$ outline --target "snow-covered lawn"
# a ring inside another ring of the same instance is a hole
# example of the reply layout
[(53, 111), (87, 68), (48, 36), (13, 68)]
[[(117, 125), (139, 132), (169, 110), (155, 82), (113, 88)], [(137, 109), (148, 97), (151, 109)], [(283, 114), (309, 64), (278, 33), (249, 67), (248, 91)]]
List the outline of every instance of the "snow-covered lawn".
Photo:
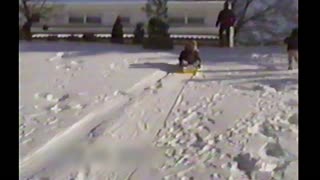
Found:
[(250, 179), (298, 179), (297, 171), (298, 165), (298, 70), (287, 71), (287, 57), (284, 47), (239, 47), (232, 49), (225, 49), (209, 47), (200, 47), (200, 54), (203, 60), (202, 71), (195, 75), (177, 73), (177, 58), (183, 47), (178, 45), (173, 51), (159, 52), (145, 50), (138, 46), (87, 43), (47, 42), (20, 42), (20, 102), (19, 111), (20, 179), (47, 177), (54, 179), (125, 179), (130, 177), (134, 179), (196, 179)]

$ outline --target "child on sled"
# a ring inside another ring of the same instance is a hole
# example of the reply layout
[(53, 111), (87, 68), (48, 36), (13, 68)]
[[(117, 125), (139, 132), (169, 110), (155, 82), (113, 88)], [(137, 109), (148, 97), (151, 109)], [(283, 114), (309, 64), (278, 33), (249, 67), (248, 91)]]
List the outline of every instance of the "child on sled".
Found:
[(199, 68), (201, 67), (201, 59), (199, 53), (199, 51), (197, 47), (197, 43), (196, 41), (192, 41), (187, 43), (186, 42), (184, 49), (180, 54), (179, 59), (179, 65), (180, 67), (184, 67), (189, 65), (193, 65), (194, 67)]

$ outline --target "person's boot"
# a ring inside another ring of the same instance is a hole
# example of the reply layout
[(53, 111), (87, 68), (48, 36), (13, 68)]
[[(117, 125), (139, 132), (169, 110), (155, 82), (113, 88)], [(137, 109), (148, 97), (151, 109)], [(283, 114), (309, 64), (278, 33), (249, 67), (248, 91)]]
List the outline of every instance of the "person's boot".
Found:
[(219, 37), (219, 45), (222, 49), (225, 45), (225, 39), (224, 35), (223, 35)]
[(288, 70), (292, 70), (293, 69), (291, 64), (288, 68)]
[(226, 37), (225, 42), (225, 47), (229, 48), (230, 46), (230, 44), (229, 37)]

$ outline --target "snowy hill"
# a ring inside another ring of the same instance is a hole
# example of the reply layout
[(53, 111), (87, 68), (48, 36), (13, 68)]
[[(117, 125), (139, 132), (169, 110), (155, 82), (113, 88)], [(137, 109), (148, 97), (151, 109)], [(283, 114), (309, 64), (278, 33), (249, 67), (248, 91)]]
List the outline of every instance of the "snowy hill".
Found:
[(178, 46), (175, 50), (167, 52), (145, 51), (141, 47), (120, 45), (55, 42), (20, 42), (20, 57), (19, 62), (20, 72), (19, 95), (20, 99), (19, 114), (20, 179), (37, 179), (41, 178), (60, 179), (141, 179), (225, 179), (229, 178), (245, 180), (250, 178), (257, 179), (298, 179), (297, 171), (298, 165), (298, 70), (287, 71), (287, 59), (284, 47), (253, 47), (249, 48), (239, 47), (231, 49), (200, 47), (200, 54), (203, 60), (202, 71), (195, 75), (178, 73), (177, 58), (182, 47)]

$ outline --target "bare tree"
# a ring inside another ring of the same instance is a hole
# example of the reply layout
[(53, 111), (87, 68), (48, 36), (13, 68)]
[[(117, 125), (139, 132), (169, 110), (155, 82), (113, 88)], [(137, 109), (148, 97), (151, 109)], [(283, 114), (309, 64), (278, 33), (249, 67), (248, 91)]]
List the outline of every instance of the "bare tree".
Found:
[(276, 1), (272, 3), (268, 4), (267, 4), (265, 8), (259, 11), (257, 11), (252, 15), (248, 17), (247, 18), (247, 14), (248, 10), (254, 1), (255, 0), (232, 0), (233, 8), (234, 8), (235, 4), (236, 6), (239, 1), (245, 1), (244, 4), (244, 5), (239, 11), (237, 14), (237, 21), (235, 25), (235, 35), (239, 32), (241, 28), (249, 22), (257, 19), (262, 18), (270, 12), (274, 10), (280, 1)]
[(48, 6), (46, 0), (19, 0), (19, 13), (24, 17), (25, 21), (22, 27), (22, 31), (23, 31), (25, 36), (27, 39), (31, 39), (31, 28), (33, 23), (35, 19), (41, 18), (45, 18), (48, 13), (52, 10), (52, 6)]
[(146, 6), (144, 10), (146, 11), (148, 17), (156, 17), (166, 20), (168, 16), (167, 15), (168, 8), (167, 6), (168, 0), (148, 0)]

